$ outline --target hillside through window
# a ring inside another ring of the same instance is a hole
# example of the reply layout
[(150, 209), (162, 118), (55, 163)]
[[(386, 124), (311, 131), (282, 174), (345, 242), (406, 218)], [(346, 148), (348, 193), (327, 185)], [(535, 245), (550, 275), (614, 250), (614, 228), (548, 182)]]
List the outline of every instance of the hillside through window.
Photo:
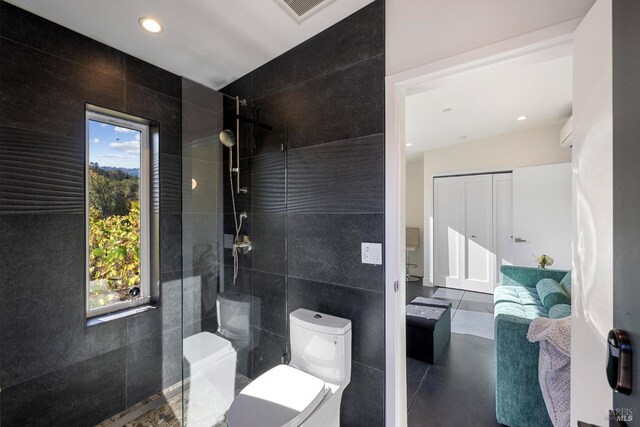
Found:
[(148, 257), (148, 156), (149, 128), (145, 125), (87, 111), (87, 188), (88, 222), (87, 242), (88, 263), (87, 316), (91, 317), (119, 310), (149, 302)]

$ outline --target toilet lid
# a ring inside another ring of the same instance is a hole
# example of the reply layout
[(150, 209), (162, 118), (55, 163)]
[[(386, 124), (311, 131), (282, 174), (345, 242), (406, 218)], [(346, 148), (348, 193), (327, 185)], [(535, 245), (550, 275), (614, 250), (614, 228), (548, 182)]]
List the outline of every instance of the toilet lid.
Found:
[(223, 357), (234, 352), (233, 348), (230, 341), (214, 334), (207, 332), (200, 332), (183, 340), (183, 359), (190, 367), (192, 371), (203, 365), (207, 365), (216, 362)]
[(271, 427), (280, 427), (297, 426), (309, 416), (322, 400), (327, 393), (324, 381), (309, 374), (286, 365), (279, 365), (264, 373), (241, 391), (233, 402), (228, 413), (228, 427), (246, 427), (250, 426)]

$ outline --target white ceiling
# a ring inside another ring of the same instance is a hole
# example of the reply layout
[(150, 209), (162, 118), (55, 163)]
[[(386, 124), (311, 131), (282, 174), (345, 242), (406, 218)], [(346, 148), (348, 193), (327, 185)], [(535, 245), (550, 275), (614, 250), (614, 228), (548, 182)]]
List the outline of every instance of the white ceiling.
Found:
[[(481, 76), (462, 78), (455, 82), (406, 97), (406, 141), (412, 145), (406, 147), (408, 158), (414, 157), (422, 152), (460, 143), (459, 138), (464, 137), (464, 142), (479, 140), (543, 126), (566, 119), (571, 115), (572, 95), (572, 56), (566, 55), (561, 57), (507, 69), (496, 67), (495, 72), (486, 72)], [(520, 115), (528, 116), (523, 122), (515, 120)], [(451, 107), (450, 113), (442, 111)]]
[[(220, 88), (260, 66), (355, 12), (373, 0), (341, 0), (335, 1), (299, 24), (274, 0), (138, 0), (134, 1), (114, 0), (9, 0), (9, 2), (71, 29), (173, 72), (214, 88)], [(143, 16), (154, 17), (162, 23), (164, 31), (159, 34), (146, 33), (138, 26), (138, 19)]]

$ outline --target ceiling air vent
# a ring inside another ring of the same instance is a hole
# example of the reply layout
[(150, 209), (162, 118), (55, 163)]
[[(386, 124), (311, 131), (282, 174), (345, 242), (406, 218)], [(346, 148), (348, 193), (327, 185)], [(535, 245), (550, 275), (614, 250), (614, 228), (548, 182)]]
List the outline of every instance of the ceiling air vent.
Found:
[(287, 11), (296, 22), (300, 23), (336, 0), (274, 0), (286, 11)]

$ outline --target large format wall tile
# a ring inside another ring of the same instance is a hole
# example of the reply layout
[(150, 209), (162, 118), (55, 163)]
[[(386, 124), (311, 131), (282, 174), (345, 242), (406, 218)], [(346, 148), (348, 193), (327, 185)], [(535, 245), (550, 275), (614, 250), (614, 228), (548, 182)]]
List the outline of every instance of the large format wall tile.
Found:
[(384, 236), (384, 214), (288, 214), (287, 219), (288, 244), (287, 248), (288, 274), (294, 277), (380, 291), (384, 291), (384, 272), (383, 265), (362, 264), (361, 259), (361, 242), (382, 243)]
[(287, 158), (284, 152), (278, 151), (253, 157), (251, 167), (251, 183), (252, 211), (256, 213), (278, 213), (285, 212), (286, 208), (286, 200), (285, 196), (287, 172), (286, 167)]
[(256, 270), (283, 275), (287, 273), (286, 238), (286, 214), (253, 214), (252, 228), (253, 232), (252, 267)]
[[(197, 142), (209, 139), (206, 143), (206, 147), (214, 147), (218, 150), (221, 146), (218, 140), (219, 133), (222, 129), (222, 114), (218, 111), (192, 104), (183, 100), (182, 105), (183, 144), (186, 142)], [(214, 161), (213, 159), (205, 157), (198, 157), (202, 160)]]
[(182, 267), (182, 251), (181, 238), (182, 232), (181, 228), (182, 224), (181, 214), (166, 214), (160, 216), (160, 267), (161, 273), (176, 271), (180, 271)]
[(287, 336), (287, 319), (286, 306), (287, 302), (286, 277), (282, 275), (276, 275), (257, 271), (253, 271), (252, 280), (252, 325), (256, 328), (283, 336)]
[(105, 353), (112, 351), (125, 345), (126, 335), (126, 323), (124, 318), (89, 327), (85, 325), (84, 293), (78, 289), (67, 288), (58, 291), (6, 301), (2, 299), (0, 307), (0, 360), (0, 386), (4, 388)]
[(3, 60), (0, 76), (0, 103), (4, 106), (0, 110), (0, 124), (26, 129), (37, 130), (53, 134), (84, 138), (85, 130), (85, 102), (120, 111), (124, 110), (124, 87), (123, 80), (32, 49), (0, 37), (0, 56)]
[(0, 126), (0, 213), (48, 213), (52, 212), (69, 213), (84, 213), (84, 140), (77, 138), (53, 135), (26, 130)]
[(287, 88), (262, 98), (254, 100), (255, 105), (274, 116), (287, 120), (287, 139), (289, 148), (298, 148), (323, 143), (349, 139), (384, 132), (384, 55), (380, 55), (335, 72)]
[(270, 369), (282, 363), (282, 358), (287, 352), (287, 339), (282, 336), (253, 328), (253, 348), (251, 352), (252, 358), (252, 379), (256, 378)]
[(127, 373), (125, 367), (125, 349), (121, 348), (97, 357), (48, 374), (9, 388), (3, 388), (1, 396), (2, 402), (2, 422), (8, 426), (40, 426), (44, 427), (57, 426), (80, 427), (94, 425), (126, 408), (125, 395), (125, 382)]
[(298, 213), (384, 213), (384, 134), (365, 137), (288, 151), (287, 190), (287, 212)]
[(182, 125), (182, 113), (180, 100), (141, 86), (127, 82), (126, 87), (126, 112), (153, 121), (158, 122), (160, 135), (159, 136), (160, 152), (164, 154), (181, 155), (182, 139), (181, 127)]
[(137, 341), (126, 347), (126, 365), (127, 381), (126, 385), (127, 397), (127, 408), (162, 390), (162, 370), (163, 354), (162, 337), (157, 335), (143, 340)]
[(12, 5), (5, 1), (0, 1), (0, 36), (58, 57), (66, 59), (93, 70), (120, 78), (124, 78), (124, 54), (116, 49), (101, 43)]
[(217, 112), (221, 111), (223, 107), (223, 96), (221, 93), (214, 90), (201, 84), (184, 77), (182, 77), (182, 97), (183, 103), (187, 103)]
[(182, 212), (182, 160), (180, 156), (164, 154), (160, 154), (160, 213), (165, 214), (178, 214)]
[(288, 309), (289, 313), (299, 308), (304, 308), (348, 319), (352, 321), (352, 346), (353, 360), (358, 362), (381, 370), (384, 369), (384, 293), (369, 291), (335, 285), (292, 278), (288, 278)]
[(80, 294), (84, 293), (85, 273), (84, 225), (84, 215), (51, 214), (31, 215), (6, 215), (0, 215), (0, 234), (2, 241), (0, 248), (0, 301), (8, 301), (16, 298), (27, 297), (50, 292), (65, 288), (69, 288)]
[(384, 426), (384, 372), (358, 363), (353, 363), (352, 367), (351, 382), (344, 392), (341, 407), (341, 426), (358, 427)]
[(181, 99), (181, 77), (156, 66), (129, 55), (125, 55), (125, 73), (127, 82), (137, 84), (172, 97), (177, 99)]
[(303, 81), (336, 71), (374, 56), (384, 53), (384, 2), (377, 1), (350, 16), (259, 68), (252, 73), (252, 79), (253, 97), (258, 98), (275, 91)]

